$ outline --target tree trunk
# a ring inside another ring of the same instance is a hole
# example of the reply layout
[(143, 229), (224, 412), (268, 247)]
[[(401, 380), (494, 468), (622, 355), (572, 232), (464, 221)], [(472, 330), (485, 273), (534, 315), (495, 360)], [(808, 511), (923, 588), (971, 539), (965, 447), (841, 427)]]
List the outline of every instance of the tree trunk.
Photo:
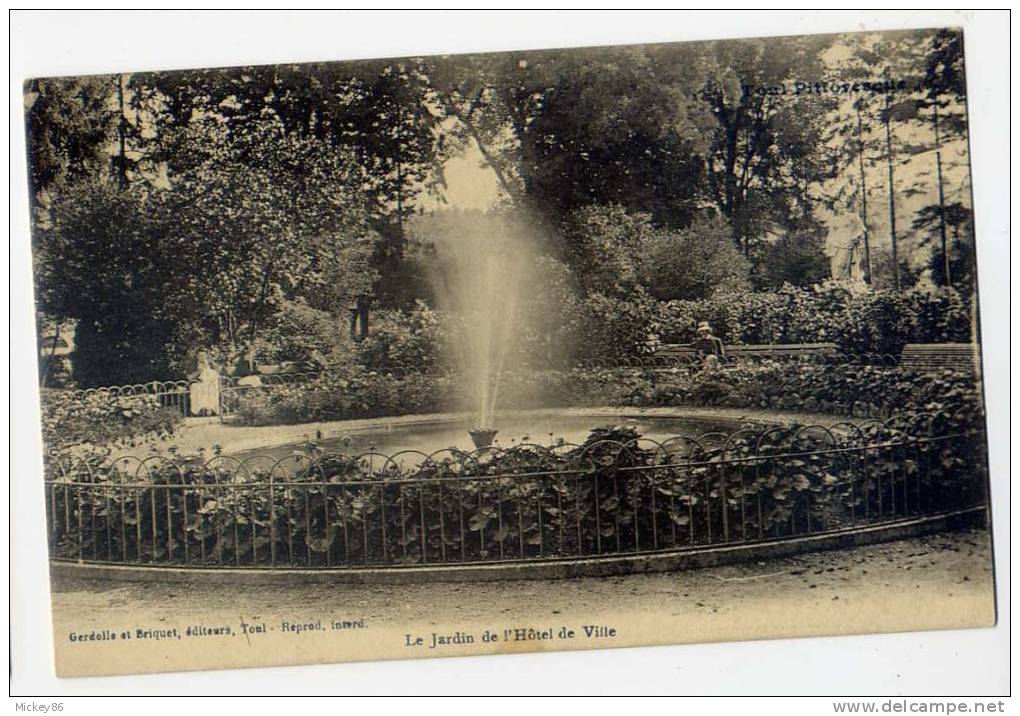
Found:
[[(725, 199), (724, 212), (730, 221), (734, 240), (737, 246), (745, 255), (749, 255), (749, 244), (742, 225), (742, 207), (738, 206), (737, 178), (735, 172), (737, 153), (737, 145), (738, 131), (735, 117), (731, 122), (727, 116), (725, 153), (724, 164), (724, 193)], [(728, 112), (723, 107), (720, 112)]]
[(398, 252), (399, 257), (402, 258), (403, 254), (405, 237), (403, 215), (404, 211), (403, 206), (403, 191), (404, 181), (402, 157), (403, 149), (403, 144), (401, 140), (403, 113), (398, 108), (398, 136), (396, 168), (397, 176), (397, 218)]
[(118, 136), (119, 144), (118, 163), (117, 170), (119, 183), (121, 190), (127, 189), (128, 184), (126, 150), (126, 144), (127, 122), (125, 112), (124, 90), (123, 81), (123, 74), (117, 75), (117, 89), (118, 103), (120, 118), (118, 124)]
[(870, 245), (868, 226), (867, 195), (867, 188), (864, 161), (863, 125), (859, 103), (856, 107), (858, 126), (859, 152), (859, 164), (861, 195), (861, 218), (863, 230), (864, 265), (864, 282), (870, 285), (872, 272)]
[(938, 109), (937, 104), (933, 104), (933, 114), (937, 171), (937, 178), (939, 205), (939, 227), (944, 270), (944, 286), (951, 286), (950, 258), (947, 243), (945, 220), (945, 211), (943, 177), (942, 170), (940, 138), (938, 124)]
[(898, 252), (895, 217), (895, 210), (894, 179), (893, 156), (891, 138), (891, 127), (890, 96), (888, 91), (885, 95), (885, 109), (884, 118), (886, 134), (886, 155), (888, 171), (889, 197), (890, 229), (893, 278), (893, 283), (895, 290), (900, 291), (900, 278), (898, 262)]
[(500, 186), (511, 200), (517, 200), (516, 192), (509, 179), (504, 173), (500, 164), (493, 154), (485, 144), (481, 134), (471, 121), (459, 110), (454, 99), (443, 92), (436, 92), (439, 98), (454, 118), (463, 125), (475, 142), (483, 159), (494, 173)]

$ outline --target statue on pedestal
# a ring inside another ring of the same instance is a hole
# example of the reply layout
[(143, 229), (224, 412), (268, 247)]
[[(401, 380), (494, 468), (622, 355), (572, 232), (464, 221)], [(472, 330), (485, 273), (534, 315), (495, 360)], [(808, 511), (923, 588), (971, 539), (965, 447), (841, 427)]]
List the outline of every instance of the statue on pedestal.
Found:
[(206, 351), (202, 350), (197, 353), (197, 370), (188, 377), (192, 379), (189, 386), (190, 408), (190, 414), (194, 416), (207, 416), (219, 414), (220, 408), (220, 373), (212, 364)]

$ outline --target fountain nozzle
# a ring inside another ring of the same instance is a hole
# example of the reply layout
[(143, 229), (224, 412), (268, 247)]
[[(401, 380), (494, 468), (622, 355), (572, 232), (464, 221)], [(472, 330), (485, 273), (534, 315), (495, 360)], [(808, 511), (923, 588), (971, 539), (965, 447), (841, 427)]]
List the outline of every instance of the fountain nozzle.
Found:
[(490, 428), (477, 428), (468, 431), (473, 443), (477, 449), (487, 448), (491, 445), (498, 431)]

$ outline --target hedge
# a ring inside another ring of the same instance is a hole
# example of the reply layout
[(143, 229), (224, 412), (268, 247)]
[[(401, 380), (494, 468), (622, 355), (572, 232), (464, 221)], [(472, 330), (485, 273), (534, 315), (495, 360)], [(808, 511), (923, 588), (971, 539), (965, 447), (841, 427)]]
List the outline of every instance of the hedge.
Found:
[(698, 301), (671, 301), (658, 304), (660, 337), (664, 343), (687, 343), (694, 339), (697, 322), (708, 321), (721, 339), (730, 344), (772, 344), (834, 342), (847, 354), (874, 353), (898, 354), (906, 343), (968, 342), (972, 341), (971, 299), (951, 288), (915, 288), (901, 292), (876, 292), (844, 282), (831, 281), (806, 288), (787, 286), (775, 292), (729, 293)]
[[(858, 416), (915, 412), (950, 412), (979, 404), (979, 389), (973, 373), (950, 368), (927, 372), (900, 367), (845, 365), (819, 365), (792, 361), (770, 360), (759, 363), (739, 363), (714, 371), (626, 369), (518, 370), (503, 375), (498, 410), (587, 405), (747, 407)], [(250, 425), (287, 424), (471, 409), (455, 376), (435, 373), (414, 373), (401, 376), (355, 369), (327, 374), (308, 384), (273, 387), (251, 393), (240, 400), (239, 418)]]
[(945, 413), (951, 414), (980, 405), (980, 389), (972, 373), (950, 368), (926, 372), (897, 367), (846, 365), (821, 365), (784, 361), (766, 361), (758, 364), (737, 364), (714, 373), (677, 371), (667, 372), (635, 371), (593, 371), (588, 374), (588, 391), (609, 404), (643, 406), (712, 406), (780, 410), (859, 417)]
[[(520, 322), (516, 327), (514, 345), (509, 348), (508, 364), (535, 368), (566, 368), (582, 359), (617, 358), (654, 353), (662, 343), (688, 343), (694, 339), (697, 323), (707, 320), (721, 339), (728, 344), (774, 344), (834, 342), (844, 354), (899, 354), (906, 343), (972, 342), (972, 298), (951, 288), (914, 288), (901, 292), (873, 291), (858, 283), (830, 281), (805, 288), (789, 286), (770, 292), (722, 292), (704, 300), (656, 301), (641, 290), (614, 296), (592, 293), (583, 300), (564, 300), (546, 320)], [(408, 312), (391, 311), (380, 313), (367, 340), (358, 349), (358, 362), (367, 370), (383, 370), (393, 367), (428, 369), (442, 365), (462, 327), (444, 314), (420, 304)]]

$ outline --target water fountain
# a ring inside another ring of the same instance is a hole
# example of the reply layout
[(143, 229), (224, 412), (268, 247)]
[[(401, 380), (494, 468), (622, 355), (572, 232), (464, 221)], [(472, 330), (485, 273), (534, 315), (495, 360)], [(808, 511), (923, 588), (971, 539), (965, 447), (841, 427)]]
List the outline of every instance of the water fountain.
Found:
[[(438, 415), (425, 422), (404, 424), (380, 419), (375, 426), (361, 426), (353, 434), (338, 426), (338, 437), (317, 441), (322, 450), (354, 455), (362, 452), (400, 454), (404, 463), (414, 463), (413, 454), (424, 455), (450, 450), (459, 453), (489, 448), (498, 442), (502, 448), (549, 438), (544, 445), (581, 444), (590, 437), (593, 428), (607, 423), (632, 425), (645, 437), (658, 440), (735, 429), (724, 420), (688, 420), (681, 414), (656, 417), (579, 412), (576, 408), (566, 409), (543, 393), (543, 381), (515, 380), (512, 374), (558, 362), (560, 351), (570, 352), (569, 332), (560, 333), (562, 295), (572, 287), (542, 249), (544, 237), (524, 220), (466, 211), (448, 216), (421, 231), (434, 247), (423, 262), (433, 291), (435, 307), (445, 314), (441, 326), (450, 328), (441, 335), (445, 361), (459, 387), (459, 409), (471, 417)], [(297, 446), (293, 443), (258, 451), (279, 458), (292, 456)]]
[(473, 444), (479, 449), (491, 446), (498, 431), (493, 425), (500, 384), (510, 355), (515, 347), (520, 298), (527, 283), (533, 255), (530, 241), (518, 227), (513, 227), (497, 216), (477, 215), (457, 222), (455, 230), (433, 236), (436, 250), (436, 261), (430, 276), (440, 307), (458, 320), (458, 329), (453, 333), (450, 358), (464, 378), (465, 397), (475, 414), (475, 428), (468, 431)]

